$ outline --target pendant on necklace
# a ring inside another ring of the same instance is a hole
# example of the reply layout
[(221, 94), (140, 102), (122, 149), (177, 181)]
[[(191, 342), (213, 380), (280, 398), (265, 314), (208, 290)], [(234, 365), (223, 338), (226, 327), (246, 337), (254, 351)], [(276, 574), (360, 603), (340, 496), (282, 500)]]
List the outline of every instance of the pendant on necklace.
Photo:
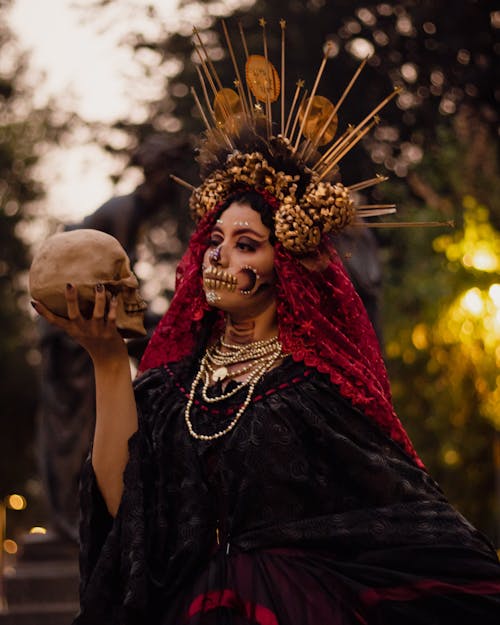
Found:
[(224, 366), (220, 367), (219, 367), (213, 371), (212, 376), (213, 381), (216, 382), (222, 380), (224, 380), (228, 375), (228, 369)]

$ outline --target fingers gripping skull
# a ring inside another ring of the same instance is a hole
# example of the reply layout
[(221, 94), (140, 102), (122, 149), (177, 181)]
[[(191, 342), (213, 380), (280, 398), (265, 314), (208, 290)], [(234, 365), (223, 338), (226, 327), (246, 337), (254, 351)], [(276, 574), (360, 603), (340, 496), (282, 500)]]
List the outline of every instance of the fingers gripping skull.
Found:
[(95, 286), (100, 283), (104, 285), (108, 302), (114, 294), (117, 299), (117, 311), (116, 326), (124, 338), (143, 336), (147, 333), (142, 322), (146, 305), (139, 293), (137, 279), (131, 271), (129, 258), (119, 242), (112, 236), (97, 230), (80, 229), (53, 235), (44, 242), (33, 259), (29, 275), (30, 291), (33, 298), (40, 301), (55, 314), (67, 317), (67, 306), (65, 296), (66, 283), (74, 285), (78, 292), (78, 300), (82, 316), (89, 318), (92, 314), (95, 295)]

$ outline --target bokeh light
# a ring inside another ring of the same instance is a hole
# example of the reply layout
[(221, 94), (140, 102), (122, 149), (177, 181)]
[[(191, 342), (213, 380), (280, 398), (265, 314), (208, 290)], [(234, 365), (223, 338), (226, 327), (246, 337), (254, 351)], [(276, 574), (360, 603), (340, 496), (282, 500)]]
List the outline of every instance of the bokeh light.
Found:
[(3, 548), (5, 552), (11, 555), (12, 555), (16, 554), (18, 550), (18, 546), (16, 542), (14, 540), (10, 539), (6, 539), (3, 543)]
[(27, 504), (26, 499), (21, 495), (17, 494), (13, 494), (7, 497), (7, 503), (8, 507), (14, 510), (22, 510), (26, 508)]

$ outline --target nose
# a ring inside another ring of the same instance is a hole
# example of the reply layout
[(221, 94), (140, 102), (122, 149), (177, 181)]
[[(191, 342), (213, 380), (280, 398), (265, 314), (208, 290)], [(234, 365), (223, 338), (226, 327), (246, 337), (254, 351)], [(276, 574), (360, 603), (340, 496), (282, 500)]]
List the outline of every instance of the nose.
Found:
[(212, 265), (215, 266), (222, 264), (222, 243), (215, 248), (209, 252), (209, 260)]

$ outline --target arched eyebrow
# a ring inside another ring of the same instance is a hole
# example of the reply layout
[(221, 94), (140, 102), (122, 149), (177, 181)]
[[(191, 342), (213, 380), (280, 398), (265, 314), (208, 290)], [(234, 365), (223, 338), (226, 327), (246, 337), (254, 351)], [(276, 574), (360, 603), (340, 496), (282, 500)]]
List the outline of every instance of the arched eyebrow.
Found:
[[(269, 240), (267, 239), (269, 238), (248, 227), (242, 227), (244, 228), (239, 228), (231, 232), (231, 236), (238, 236), (244, 234), (250, 234), (261, 241)], [(224, 231), (217, 225), (213, 227), (212, 233), (217, 232), (224, 236)]]

